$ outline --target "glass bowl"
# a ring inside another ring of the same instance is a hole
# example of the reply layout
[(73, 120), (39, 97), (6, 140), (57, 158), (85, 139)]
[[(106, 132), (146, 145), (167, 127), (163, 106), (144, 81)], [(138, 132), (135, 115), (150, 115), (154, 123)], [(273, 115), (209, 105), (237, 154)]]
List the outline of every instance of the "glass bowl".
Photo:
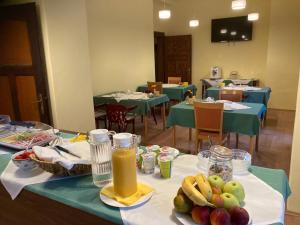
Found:
[[(239, 149), (232, 149), (233, 153), (233, 157), (232, 161), (233, 167), (233, 175), (240, 175), (248, 173), (248, 170), (251, 165), (251, 156), (247, 151)], [(205, 150), (198, 153), (198, 162), (197, 167), (201, 170), (205, 172), (208, 172), (208, 168), (209, 158), (211, 153), (210, 150)]]

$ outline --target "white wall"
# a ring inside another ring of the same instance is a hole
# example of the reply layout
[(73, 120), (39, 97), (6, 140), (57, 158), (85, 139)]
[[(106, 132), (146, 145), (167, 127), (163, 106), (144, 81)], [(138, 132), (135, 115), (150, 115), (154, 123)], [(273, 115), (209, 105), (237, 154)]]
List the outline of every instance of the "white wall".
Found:
[(135, 90), (137, 86), (155, 79), (154, 70), (154, 54), (153, 31), (153, 4), (151, 0), (132, 0), (128, 1), (116, 0), (86, 0), (87, 9), (89, 42), (93, 88), (94, 95), (104, 93), (115, 91), (126, 90), (130, 89)]
[(273, 108), (292, 109), (296, 109), (296, 102), (298, 83), (298, 75), (300, 63), (300, 0), (271, 0), (271, 9), (269, 33), (267, 64), (267, 69), (265, 77), (265, 83), (272, 88), (272, 99), (269, 106)]
[(76, 131), (87, 131), (93, 129), (95, 125), (93, 110), (93, 102), (92, 88), (88, 42), (86, 9), (84, 0), (40, 0), (38, 3), (40, 8), (42, 28), (48, 77), (48, 78), (53, 118), (55, 127), (62, 129)]
[[(296, 112), (294, 129), (291, 159), (290, 171), (289, 182), (292, 190), (292, 194), (289, 198), (287, 207), (289, 211), (300, 213), (300, 178), (299, 174), (300, 168), (300, 138), (299, 140), (300, 134), (300, 91), (298, 91), (297, 98)], [(298, 86), (298, 90), (300, 90), (300, 81), (299, 79)]]

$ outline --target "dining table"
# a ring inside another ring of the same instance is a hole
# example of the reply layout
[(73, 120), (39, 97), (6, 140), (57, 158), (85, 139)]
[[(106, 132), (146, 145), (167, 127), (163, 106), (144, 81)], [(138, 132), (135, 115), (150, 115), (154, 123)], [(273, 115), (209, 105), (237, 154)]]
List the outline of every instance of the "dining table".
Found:
[[(161, 94), (157, 96), (145, 97), (146, 95), (139, 99), (138, 97), (136, 98), (128, 98), (124, 97), (123, 93), (120, 94), (122, 94), (122, 98), (118, 98), (118, 97), (120, 93), (117, 92), (113, 92), (113, 93), (104, 94), (95, 96), (93, 97), (94, 105), (109, 104), (121, 104), (129, 107), (132, 106), (136, 106), (134, 110), (131, 112), (138, 116), (143, 116), (144, 130), (144, 135), (145, 139), (147, 138), (148, 134), (148, 122), (151, 112), (151, 108), (156, 106), (160, 107), (161, 111), (162, 123), (162, 129), (165, 130), (166, 124), (166, 105), (169, 101), (169, 97), (165, 94)], [(132, 96), (136, 93), (132, 93), (134, 94), (129, 94)]]
[[(223, 131), (230, 133), (244, 134), (250, 136), (249, 143), (249, 153), (253, 156), (254, 150), (254, 143), (255, 137), (258, 138), (260, 132), (261, 118), (263, 118), (266, 108), (264, 104), (258, 103), (254, 103), (242, 102), (238, 104), (240, 104), (249, 107), (245, 109), (224, 110), (223, 117)], [(171, 107), (167, 120), (167, 127), (173, 127), (173, 145), (176, 146), (176, 126), (179, 126), (189, 128), (189, 137), (191, 140), (191, 132), (192, 128), (195, 128), (195, 122), (194, 109), (193, 105), (189, 104), (185, 101)]]
[[(135, 220), (146, 220), (142, 223), (133, 223), (137, 225), (141, 224), (157, 224), (155, 221), (162, 219), (168, 224), (179, 224), (172, 210), (173, 206), (173, 199), (175, 195), (183, 177), (200, 170), (197, 167), (197, 156), (182, 154), (175, 161), (172, 175), (170, 179), (163, 179), (157, 176), (158, 170), (152, 175), (148, 175), (138, 172), (138, 180), (146, 181), (151, 185), (155, 185), (156, 189), (151, 199), (138, 207), (126, 210), (120, 210), (120, 208), (109, 206), (102, 202), (99, 196), (101, 188), (96, 187), (93, 183), (91, 175), (75, 176), (65, 178), (26, 186), (15, 200), (12, 200), (1, 183), (0, 186), (0, 199), (1, 205), (0, 216), (2, 224), (19, 225), (29, 225), (34, 224), (53, 225), (57, 224), (64, 225), (70, 224), (75, 225), (93, 224), (93, 225), (131, 224), (130, 221)], [(254, 179), (259, 179), (260, 185), (267, 186), (270, 191), (281, 200), (275, 204), (281, 206), (281, 210), (280, 214), (284, 214), (284, 204), (291, 192), (286, 174), (283, 170), (266, 168), (255, 166), (249, 167), (249, 175)], [(11, 158), (11, 153), (8, 153), (0, 155), (0, 175), (4, 171)], [(284, 220), (281, 215), (276, 215), (279, 221), (275, 221), (269, 224), (276, 225), (282, 225)], [(255, 196), (252, 196), (251, 204), (255, 204), (260, 207), (270, 207), (270, 205), (265, 206), (259, 201), (254, 201)], [(151, 211), (144, 213), (146, 209), (157, 206)], [(253, 214), (253, 220), (256, 220), (257, 215)], [(158, 211), (163, 208), (167, 211)], [(151, 222), (148, 218), (153, 218)], [(130, 215), (134, 217), (127, 217)]]
[[(197, 88), (196, 85), (192, 84), (187, 85), (187, 86), (172, 84), (163, 84), (163, 94), (166, 94), (169, 98), (171, 100), (181, 101), (185, 100), (184, 97), (185, 93), (190, 90), (193, 94), (195, 96), (197, 92)], [(148, 89), (147, 85), (139, 85), (136, 90), (140, 92), (144, 92)]]
[[(270, 87), (264, 87), (260, 88), (254, 87), (247, 88), (245, 88), (245, 90), (243, 92), (243, 102), (256, 103), (261, 103), (265, 105), (267, 107), (269, 99), (270, 99), (271, 89)], [(211, 87), (206, 90), (205, 97), (211, 97), (215, 100), (219, 100), (219, 93), (221, 89), (220, 87)], [(230, 90), (230, 87), (226, 87), (227, 90)]]

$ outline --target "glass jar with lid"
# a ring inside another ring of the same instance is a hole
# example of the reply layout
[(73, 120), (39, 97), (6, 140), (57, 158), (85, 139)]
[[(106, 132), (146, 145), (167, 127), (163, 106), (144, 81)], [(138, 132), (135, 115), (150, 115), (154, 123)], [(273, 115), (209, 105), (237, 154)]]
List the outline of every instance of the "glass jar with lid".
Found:
[(208, 169), (208, 174), (209, 176), (213, 175), (217, 175), (219, 176), (226, 182), (230, 181), (232, 178), (232, 173), (233, 169), (232, 162), (232, 150), (223, 146), (217, 145), (210, 147), (210, 151), (211, 153), (209, 158)]

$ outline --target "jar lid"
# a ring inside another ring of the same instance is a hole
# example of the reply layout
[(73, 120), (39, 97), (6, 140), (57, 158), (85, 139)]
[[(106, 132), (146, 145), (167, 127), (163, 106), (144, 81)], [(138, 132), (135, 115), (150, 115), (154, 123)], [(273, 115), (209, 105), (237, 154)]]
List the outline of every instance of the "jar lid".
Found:
[(215, 145), (211, 147), (210, 150), (212, 153), (213, 154), (217, 156), (218, 157), (226, 159), (232, 159), (232, 150), (223, 146), (217, 145)]
[(128, 147), (132, 145), (132, 141), (133, 135), (130, 133), (118, 133), (113, 136), (113, 142), (115, 146), (122, 147)]
[(108, 133), (109, 133), (107, 129), (94, 129), (96, 130), (91, 130), (89, 133), (89, 140), (93, 142), (104, 142), (109, 140), (109, 138)]

